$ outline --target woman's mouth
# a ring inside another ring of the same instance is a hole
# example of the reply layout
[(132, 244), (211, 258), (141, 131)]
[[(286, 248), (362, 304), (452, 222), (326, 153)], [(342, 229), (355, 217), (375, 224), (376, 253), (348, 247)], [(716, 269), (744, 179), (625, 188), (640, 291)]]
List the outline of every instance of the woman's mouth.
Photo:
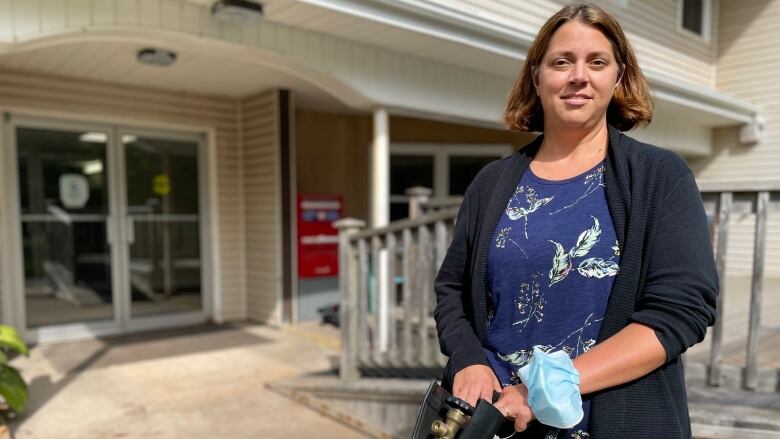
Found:
[(569, 94), (561, 97), (567, 104), (574, 105), (583, 105), (592, 99), (590, 96), (582, 94)]

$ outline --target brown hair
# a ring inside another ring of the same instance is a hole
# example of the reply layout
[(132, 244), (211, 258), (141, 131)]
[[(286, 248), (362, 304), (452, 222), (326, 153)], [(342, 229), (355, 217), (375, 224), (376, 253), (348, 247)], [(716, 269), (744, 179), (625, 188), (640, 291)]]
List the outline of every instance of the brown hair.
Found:
[(504, 115), (505, 123), (509, 129), (521, 131), (543, 131), (544, 119), (541, 101), (536, 92), (532, 75), (541, 63), (553, 35), (564, 23), (576, 19), (585, 24), (600, 30), (611, 43), (616, 62), (624, 67), (621, 80), (607, 109), (607, 122), (622, 131), (649, 124), (652, 118), (653, 106), (647, 82), (639, 67), (634, 53), (628, 42), (622, 29), (615, 17), (597, 6), (588, 3), (567, 5), (549, 19), (542, 27), (528, 51), (523, 67), (513, 86)]

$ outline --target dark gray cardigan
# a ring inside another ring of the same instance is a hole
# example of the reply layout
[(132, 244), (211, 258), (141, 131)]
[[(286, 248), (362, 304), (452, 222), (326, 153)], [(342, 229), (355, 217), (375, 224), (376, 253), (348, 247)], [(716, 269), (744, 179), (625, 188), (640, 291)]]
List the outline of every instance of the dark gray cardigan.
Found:
[[(704, 338), (707, 327), (713, 324), (716, 317), (715, 303), (719, 285), (702, 202), (694, 177), (684, 160), (675, 153), (634, 140), (610, 126), (605, 178), (606, 197), (621, 251), (620, 268), (613, 285), (598, 340), (603, 341), (632, 322), (639, 322), (653, 328), (667, 354), (667, 362), (661, 367), (637, 380), (596, 393), (593, 398), (590, 420), (591, 438), (661, 438), (670, 439), (691, 437), (681, 353)], [(468, 365), (488, 364), (482, 347), (486, 329), (486, 290), (485, 277), (488, 248), (498, 221), (517, 183), (541, 144), (541, 136), (514, 154), (485, 166), (468, 188), (459, 212), (452, 242), (435, 281), (437, 300), (435, 314), (441, 349), (449, 358), (443, 381), (449, 389), (455, 373)]]

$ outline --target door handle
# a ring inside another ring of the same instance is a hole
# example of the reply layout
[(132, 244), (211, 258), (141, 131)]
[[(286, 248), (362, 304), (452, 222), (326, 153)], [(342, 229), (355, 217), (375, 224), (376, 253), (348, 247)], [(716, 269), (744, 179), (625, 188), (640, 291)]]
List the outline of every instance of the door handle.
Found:
[(128, 231), (127, 237), (128, 244), (134, 244), (135, 240), (135, 222), (133, 217), (128, 215), (127, 219)]

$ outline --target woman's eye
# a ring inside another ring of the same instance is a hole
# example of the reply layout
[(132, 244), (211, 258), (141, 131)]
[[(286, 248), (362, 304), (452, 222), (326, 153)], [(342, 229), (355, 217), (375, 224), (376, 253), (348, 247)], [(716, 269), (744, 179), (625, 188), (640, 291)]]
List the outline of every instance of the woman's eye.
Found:
[(607, 62), (604, 60), (600, 59), (596, 59), (590, 62), (594, 65), (597, 66), (602, 67), (607, 65)]
[(553, 65), (556, 66), (564, 66), (569, 64), (568, 60), (564, 59), (557, 59), (553, 61)]

